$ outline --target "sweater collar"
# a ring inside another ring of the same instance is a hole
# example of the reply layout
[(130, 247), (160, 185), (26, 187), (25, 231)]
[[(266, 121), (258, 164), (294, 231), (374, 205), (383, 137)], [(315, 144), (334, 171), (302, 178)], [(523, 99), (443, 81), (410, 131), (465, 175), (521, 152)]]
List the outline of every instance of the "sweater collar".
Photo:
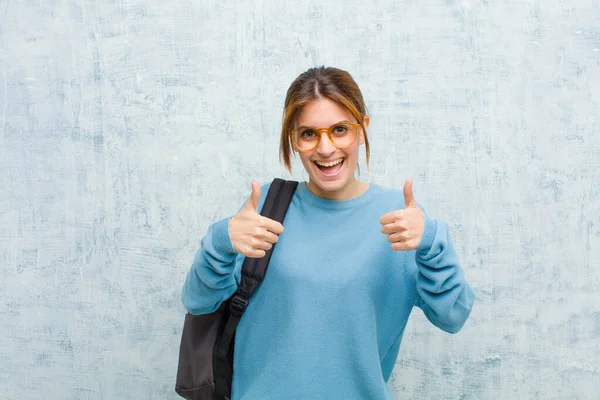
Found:
[(323, 198), (316, 195), (311, 192), (307, 189), (306, 182), (299, 182), (296, 192), (296, 194), (302, 201), (306, 201), (321, 208), (330, 209), (343, 209), (352, 208), (372, 201), (380, 190), (378, 185), (371, 183), (365, 192), (358, 196), (347, 200), (332, 200)]

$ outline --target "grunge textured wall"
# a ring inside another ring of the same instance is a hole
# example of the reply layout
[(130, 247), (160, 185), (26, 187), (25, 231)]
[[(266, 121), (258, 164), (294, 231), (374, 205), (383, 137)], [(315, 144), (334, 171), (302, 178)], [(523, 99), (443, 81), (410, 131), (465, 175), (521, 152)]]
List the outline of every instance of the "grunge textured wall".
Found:
[[(324, 64), (348, 69), (362, 87), (371, 116), (372, 166), (362, 168), (362, 180), (400, 187), (408, 176), (414, 178), (415, 195), (431, 216), (448, 221), (467, 276), (478, 295), (471, 318), (458, 336), (436, 330), (417, 309), (411, 318), (392, 381), (398, 399), (598, 399), (600, 385), (600, 1), (363, 1), (246, 2), (130, 0), (89, 2), (80, 0), (28, 1), (0, 0), (0, 399), (173, 399), (178, 346), (184, 311), (179, 298), (183, 280), (208, 224), (237, 210), (250, 193), (251, 179), (264, 183), (275, 176), (288, 177), (278, 160), (278, 137), (284, 94), (292, 80), (308, 67)], [(292, 177), (302, 179), (299, 161)]]

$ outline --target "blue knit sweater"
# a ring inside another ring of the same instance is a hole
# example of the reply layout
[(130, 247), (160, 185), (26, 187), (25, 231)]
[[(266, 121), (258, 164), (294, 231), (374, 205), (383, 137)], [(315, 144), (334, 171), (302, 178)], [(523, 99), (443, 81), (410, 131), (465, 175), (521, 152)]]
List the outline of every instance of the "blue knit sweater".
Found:
[[(237, 329), (232, 394), (232, 400), (297, 399), (394, 399), (388, 382), (398, 355), (403, 333), (413, 306), (419, 307), (433, 324), (446, 332), (457, 333), (469, 316), (474, 299), (473, 291), (466, 281), (445, 222), (425, 217), (425, 230), (418, 248), (410, 252), (394, 251), (381, 230), (380, 217), (388, 212), (404, 208), (403, 191), (389, 189), (373, 184), (361, 196), (348, 200), (329, 200), (314, 196), (301, 181), (293, 198), (284, 222), (285, 231), (281, 235), (273, 253), (265, 279), (254, 295)], [(193, 314), (211, 313), (237, 290), (243, 257), (234, 251), (229, 235), (227, 218), (210, 225), (184, 284), (182, 298), (185, 307)], [(262, 186), (259, 208), (263, 205), (269, 184)]]

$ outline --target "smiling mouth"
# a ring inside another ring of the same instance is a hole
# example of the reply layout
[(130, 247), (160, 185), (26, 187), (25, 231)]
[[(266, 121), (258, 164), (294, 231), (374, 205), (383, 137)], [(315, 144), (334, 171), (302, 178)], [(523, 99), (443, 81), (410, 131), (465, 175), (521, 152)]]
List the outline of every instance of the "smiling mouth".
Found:
[(324, 175), (329, 176), (333, 176), (338, 173), (344, 164), (345, 158), (339, 158), (329, 162), (313, 161), (317, 167)]

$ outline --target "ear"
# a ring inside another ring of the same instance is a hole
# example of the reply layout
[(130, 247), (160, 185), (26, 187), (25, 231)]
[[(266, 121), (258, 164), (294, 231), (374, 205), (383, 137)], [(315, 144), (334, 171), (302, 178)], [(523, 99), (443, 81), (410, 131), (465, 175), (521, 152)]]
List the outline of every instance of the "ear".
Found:
[[(367, 115), (365, 115), (363, 119), (363, 124), (365, 128), (367, 131), (370, 123), (370, 117)], [(365, 142), (365, 132), (361, 130), (360, 135), (359, 141), (360, 145), (363, 145)]]

